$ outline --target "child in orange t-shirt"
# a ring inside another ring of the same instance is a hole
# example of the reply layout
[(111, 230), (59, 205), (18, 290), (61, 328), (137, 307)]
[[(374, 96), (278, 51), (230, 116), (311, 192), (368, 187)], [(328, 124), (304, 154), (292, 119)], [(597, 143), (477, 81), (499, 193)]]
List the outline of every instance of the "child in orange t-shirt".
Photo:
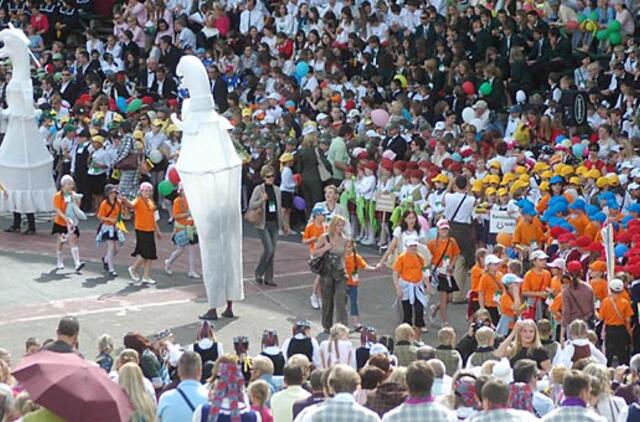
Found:
[[(561, 292), (562, 288), (561, 280), (561, 276), (564, 272), (566, 267), (565, 260), (561, 258), (556, 258), (555, 260), (547, 264), (547, 268), (548, 267), (551, 274), (551, 279), (550, 284), (548, 290), (549, 294), (548, 299), (552, 299)], [(547, 304), (549, 301), (547, 299)]]
[(532, 318), (536, 320), (542, 318), (543, 314), (545, 300), (549, 294), (548, 290), (551, 282), (551, 273), (545, 269), (548, 257), (542, 250), (537, 250), (532, 253), (530, 257), (534, 267), (526, 273), (523, 280), (522, 289), (522, 293), (523, 299), (526, 299), (528, 308)]
[(506, 336), (513, 328), (517, 318), (521, 312), (520, 287), (522, 280), (517, 274), (509, 273), (502, 276), (503, 292), (500, 296), (500, 299), (498, 305), (501, 316), (496, 328), (496, 333)]
[(498, 325), (499, 315), (498, 308), (501, 297), (504, 291), (501, 281), (502, 278), (502, 274), (498, 272), (498, 267), (501, 263), (501, 259), (492, 254), (485, 256), (485, 271), (480, 279), (479, 286), (479, 305), (481, 309), (486, 309), (491, 316), (492, 321), (494, 325)]
[(624, 285), (623, 281), (619, 279), (613, 279), (609, 284), (610, 296), (605, 298), (598, 313), (598, 318), (603, 321), (604, 325), (605, 339), (605, 347), (607, 362), (614, 363), (614, 356), (617, 357), (618, 364), (628, 364), (630, 355), (630, 345), (631, 319), (633, 312), (629, 301), (623, 297)]
[(418, 253), (418, 243), (417, 239), (411, 238), (406, 242), (406, 250), (396, 258), (393, 267), (393, 280), (398, 300), (401, 302), (403, 314), (403, 322), (411, 325), (414, 329), (416, 334), (416, 338), (420, 338), (422, 330), (425, 326), (424, 317), (424, 308), (427, 302), (424, 279), (424, 270), (426, 263), (425, 258)]
[(61, 178), (61, 189), (53, 196), (53, 204), (56, 212), (52, 230), (52, 234), (57, 235), (56, 249), (57, 259), (57, 264), (56, 268), (60, 270), (64, 269), (63, 256), (63, 247), (66, 242), (69, 246), (74, 262), (76, 272), (81, 271), (85, 264), (80, 259), (80, 254), (77, 242), (79, 236), (78, 221), (80, 217), (80, 202), (82, 195), (77, 194), (75, 190), (75, 181), (70, 175), (66, 175)]
[(476, 250), (475, 257), (475, 263), (471, 270), (471, 282), (470, 289), (467, 296), (468, 302), (467, 317), (470, 321), (473, 315), (479, 308), (479, 304), (478, 299), (480, 279), (484, 272), (484, 260), (487, 254), (487, 250), (484, 248), (480, 248)]
[(447, 307), (451, 293), (460, 290), (453, 276), (453, 271), (456, 262), (461, 253), (458, 243), (450, 234), (450, 227), (447, 219), (442, 219), (437, 222), (437, 234), (436, 238), (430, 241), (427, 246), (432, 255), (432, 261), (433, 271), (436, 275), (437, 289), (439, 293), (439, 303), (436, 307), (432, 306), (431, 315), (433, 319), (435, 313), (439, 309), (443, 325), (448, 323)]
[[(305, 228), (302, 238), (302, 243), (309, 246), (310, 257), (313, 257), (316, 242), (326, 232), (325, 221), (325, 210), (321, 207), (314, 207), (311, 213), (312, 220)], [(316, 275), (314, 279), (310, 301), (312, 308), (317, 309), (321, 308), (320, 280), (320, 276)]]
[(114, 259), (119, 247), (124, 244), (124, 236), (117, 226), (122, 210), (121, 202), (117, 197), (118, 192), (115, 185), (107, 184), (104, 188), (104, 199), (101, 203), (98, 210), (97, 217), (100, 222), (96, 239), (97, 245), (106, 244), (108, 250), (102, 260), (104, 270), (112, 277), (117, 277), (114, 267)]
[(168, 259), (164, 260), (164, 268), (166, 274), (171, 275), (172, 271), (171, 267), (176, 260), (183, 255), (186, 249), (188, 256), (188, 278), (197, 279), (201, 278), (196, 269), (196, 256), (198, 241), (197, 233), (196, 233), (193, 219), (191, 215), (188, 202), (183, 189), (179, 187), (178, 196), (173, 200), (172, 212), (174, 223), (174, 232), (172, 238), (173, 243), (177, 246)]
[[(157, 284), (150, 276), (151, 262), (157, 259), (155, 237), (161, 238), (161, 233), (156, 223), (159, 218), (157, 212), (157, 208), (152, 198), (154, 188), (149, 182), (143, 182), (140, 186), (138, 195), (132, 202), (122, 195), (120, 199), (125, 204), (132, 209), (135, 214), (134, 224), (136, 235), (136, 245), (132, 256), (137, 257), (135, 262), (128, 269), (131, 279), (137, 283), (141, 281), (145, 284)], [(141, 280), (137, 273), (138, 269), (143, 266), (143, 276)]]
[(353, 240), (349, 240), (346, 245), (345, 252), (345, 271), (347, 275), (347, 283), (346, 290), (350, 305), (350, 313), (355, 331), (361, 331), (363, 327), (361, 323), (359, 315), (358, 300), (359, 272), (361, 270), (375, 270), (375, 267), (369, 266), (362, 256), (357, 253), (355, 241)]
[(589, 284), (592, 288), (596, 300), (595, 307), (597, 310), (608, 295), (608, 284), (604, 276), (607, 269), (606, 263), (601, 260), (596, 260), (589, 265), (589, 271), (588, 276)]

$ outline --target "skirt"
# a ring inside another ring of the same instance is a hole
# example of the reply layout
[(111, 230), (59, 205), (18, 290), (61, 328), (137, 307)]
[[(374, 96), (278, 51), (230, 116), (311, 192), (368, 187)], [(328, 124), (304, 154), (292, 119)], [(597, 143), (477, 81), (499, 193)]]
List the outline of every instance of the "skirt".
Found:
[(102, 174), (98, 175), (88, 175), (88, 189), (90, 194), (97, 195), (102, 195), (107, 181), (106, 174)]
[[(68, 230), (66, 226), (64, 226), (54, 223), (53, 225), (51, 234), (53, 235), (58, 234), (68, 235)], [(75, 226), (73, 233), (79, 238), (80, 234), (78, 226)]]
[(294, 194), (291, 192), (281, 191), (281, 200), (282, 208), (287, 209), (292, 209), (293, 207), (293, 198)]
[(455, 279), (453, 276), (448, 276), (440, 273), (437, 277), (438, 282), (437, 285), (437, 291), (440, 292), (452, 293), (460, 290)]
[(131, 256), (135, 257), (138, 256), (146, 260), (156, 260), (157, 256), (155, 240), (155, 233), (152, 231), (143, 231), (135, 230), (136, 234), (136, 242), (135, 249)]
[(124, 234), (114, 226), (105, 224), (100, 224), (97, 230), (96, 240), (96, 244), (99, 246), (105, 242), (110, 241), (117, 241), (121, 246), (125, 240)]

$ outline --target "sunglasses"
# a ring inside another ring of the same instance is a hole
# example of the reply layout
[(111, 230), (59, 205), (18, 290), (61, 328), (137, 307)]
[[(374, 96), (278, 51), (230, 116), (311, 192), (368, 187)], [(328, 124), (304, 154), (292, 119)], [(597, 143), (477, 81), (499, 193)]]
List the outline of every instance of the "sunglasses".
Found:
[(265, 175), (264, 178), (266, 179), (270, 179), (275, 177), (276, 176), (272, 174), (270, 175)]

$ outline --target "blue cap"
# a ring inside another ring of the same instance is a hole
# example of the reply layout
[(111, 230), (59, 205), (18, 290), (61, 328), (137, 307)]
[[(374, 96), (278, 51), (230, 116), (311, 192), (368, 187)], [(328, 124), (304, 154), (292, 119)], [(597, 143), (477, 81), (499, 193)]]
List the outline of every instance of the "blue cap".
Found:
[(521, 200), (516, 201), (516, 205), (520, 208), (523, 209), (526, 207), (528, 207), (535, 208), (533, 203), (529, 200), (525, 198), (519, 199)]
[(615, 195), (614, 193), (610, 191), (600, 193), (597, 197), (598, 201), (603, 201), (616, 200)]
[[(632, 213), (640, 213), (640, 203), (633, 203), (628, 207), (628, 211)], [(627, 217), (631, 217), (631, 218), (633, 217), (629, 216)]]
[(312, 217), (315, 217), (319, 215), (325, 215), (327, 214), (325, 209), (322, 207), (314, 207), (311, 213)]
[(600, 209), (598, 206), (590, 204), (586, 204), (585, 207), (585, 212), (590, 216), (600, 211)]
[(571, 209), (574, 209), (585, 210), (585, 206), (586, 204), (584, 200), (579, 198), (580, 199), (577, 199), (569, 205), (570, 210)]
[[(621, 223), (624, 228), (626, 228), (628, 227), (628, 223), (634, 219), (634, 217), (630, 215), (626, 215), (623, 219), (622, 217)], [(640, 212), (640, 204), (636, 204), (638, 205), (638, 211), (634, 211), (636, 212)], [(635, 203), (634, 205), (636, 205)]]
[(589, 215), (589, 219), (593, 221), (596, 221), (600, 223), (604, 223), (605, 222), (607, 218), (605, 214), (602, 212), (598, 212), (591, 215)]
[(619, 205), (615, 199), (611, 199), (607, 200), (607, 207), (614, 210), (618, 210), (619, 209)]
[(556, 196), (552, 196), (549, 201), (548, 204), (549, 207), (561, 206), (565, 206), (565, 208), (568, 204), (568, 200), (562, 195), (558, 195)]
[(537, 215), (537, 213), (534, 207), (530, 206), (526, 206), (522, 208), (522, 212), (524, 215), (528, 215), (533, 216)]
[(562, 176), (554, 175), (556, 176), (551, 177), (550, 182), (549, 180), (550, 185), (557, 184), (559, 183), (562, 184), (564, 183), (564, 180)]
[(619, 244), (614, 247), (615, 256), (618, 258), (624, 257), (626, 253), (627, 253), (629, 249), (627, 245), (625, 244)]

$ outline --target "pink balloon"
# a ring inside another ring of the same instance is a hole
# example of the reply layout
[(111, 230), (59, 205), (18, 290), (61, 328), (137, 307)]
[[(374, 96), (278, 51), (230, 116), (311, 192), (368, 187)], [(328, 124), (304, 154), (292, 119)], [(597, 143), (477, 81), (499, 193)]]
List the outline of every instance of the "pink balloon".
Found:
[(384, 127), (387, 123), (390, 117), (387, 111), (386, 111), (382, 109), (376, 109), (371, 112), (371, 119), (374, 124), (378, 127)]
[(566, 28), (570, 30), (574, 30), (578, 28), (579, 25), (577, 21), (573, 20), (567, 21)]
[(418, 221), (422, 230), (427, 230), (429, 226), (429, 225), (425, 217), (421, 215), (418, 215)]
[(168, 178), (171, 183), (177, 186), (180, 182), (180, 177), (178, 172), (176, 168), (174, 167), (170, 169), (168, 173)]
[(474, 84), (470, 81), (465, 81), (462, 85), (463, 90), (465, 94), (470, 95), (474, 94), (475, 92), (475, 88)]

